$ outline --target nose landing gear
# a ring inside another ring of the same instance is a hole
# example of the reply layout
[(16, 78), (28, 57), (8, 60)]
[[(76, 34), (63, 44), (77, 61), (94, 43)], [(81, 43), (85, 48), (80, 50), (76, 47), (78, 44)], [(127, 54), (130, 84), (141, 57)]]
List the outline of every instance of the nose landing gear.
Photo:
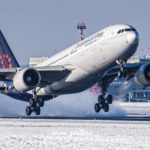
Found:
[(125, 65), (126, 65), (126, 61), (122, 60), (116, 60), (116, 62), (119, 66), (120, 67), (120, 71), (118, 73), (118, 77), (126, 77), (126, 73), (124, 69)]

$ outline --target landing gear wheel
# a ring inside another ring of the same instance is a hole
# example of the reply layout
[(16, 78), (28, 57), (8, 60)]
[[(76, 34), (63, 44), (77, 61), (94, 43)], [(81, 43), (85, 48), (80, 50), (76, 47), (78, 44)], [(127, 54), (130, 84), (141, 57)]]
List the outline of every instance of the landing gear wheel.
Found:
[(94, 107), (94, 109), (96, 113), (100, 112), (100, 107), (99, 103), (96, 103)]
[(39, 107), (43, 107), (44, 105), (44, 101), (40, 98), (39, 97), (38, 102)]
[(33, 98), (32, 97), (29, 101), (29, 105), (32, 107), (35, 107), (36, 103), (35, 99)]
[(26, 109), (26, 114), (27, 116), (31, 115), (32, 111), (32, 110), (30, 106), (27, 106)]
[(36, 106), (34, 109), (34, 111), (36, 115), (40, 115), (41, 109), (40, 111), (40, 107)]
[(99, 104), (101, 104), (105, 103), (105, 100), (103, 96), (101, 94), (100, 96), (99, 94), (98, 99)]
[(109, 110), (109, 104), (108, 103), (104, 103), (102, 107), (104, 111), (104, 112), (108, 112)]
[(107, 98), (107, 100), (108, 104), (112, 104), (113, 100), (113, 99), (112, 95), (108, 95)]

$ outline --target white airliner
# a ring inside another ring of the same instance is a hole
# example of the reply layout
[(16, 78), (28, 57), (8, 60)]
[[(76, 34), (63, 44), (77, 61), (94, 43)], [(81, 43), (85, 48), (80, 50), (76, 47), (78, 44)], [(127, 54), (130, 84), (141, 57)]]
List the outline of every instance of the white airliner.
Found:
[(31, 68), (24, 68), (20, 67), (12, 52), (7, 43), (2, 33), (0, 33), (0, 62), (1, 66), (0, 73), (0, 80), (5, 82), (5, 86), (0, 88), (1, 93), (20, 100), (24, 101), (29, 102), (29, 106), (26, 107), (26, 114), (30, 116), (33, 111), (36, 115), (40, 115), (40, 107), (44, 107), (44, 101), (49, 100), (61, 95), (66, 94), (70, 94), (80, 92), (85, 90), (89, 88), (93, 85), (98, 82), (102, 89), (103, 94), (98, 96), (98, 102), (94, 105), (95, 112), (99, 112), (102, 108), (105, 112), (109, 112), (109, 104), (111, 104), (113, 100), (112, 95), (107, 94), (107, 89), (109, 85), (115, 78), (119, 76), (123, 76), (127, 78), (127, 79), (132, 78), (139, 84), (146, 86), (150, 85), (150, 64), (139, 64), (132, 66), (127, 66), (126, 61), (136, 52), (139, 42), (139, 34), (133, 26), (121, 24), (110, 26), (100, 31), (85, 39), (55, 55), (47, 60)]

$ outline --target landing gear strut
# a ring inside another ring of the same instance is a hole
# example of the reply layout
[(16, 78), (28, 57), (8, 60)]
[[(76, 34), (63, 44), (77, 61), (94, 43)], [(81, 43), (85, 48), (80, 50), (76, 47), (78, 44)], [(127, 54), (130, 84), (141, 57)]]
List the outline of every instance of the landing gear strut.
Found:
[(98, 98), (98, 103), (95, 104), (94, 108), (96, 113), (100, 112), (100, 111), (102, 108), (104, 112), (108, 112), (109, 110), (109, 105), (112, 104), (113, 100), (112, 95), (108, 95), (107, 97), (102, 96), (104, 95), (99, 95)]
[(124, 69), (126, 62), (127, 61), (120, 60), (116, 60), (116, 62), (119, 66), (120, 67), (120, 71), (118, 73), (118, 77), (126, 77), (126, 73)]
[(96, 113), (100, 112), (100, 111), (102, 108), (104, 112), (108, 112), (109, 110), (109, 105), (112, 104), (113, 100), (113, 99), (112, 95), (106, 95), (106, 93), (110, 83), (116, 78), (116, 75), (110, 77), (104, 76), (102, 79), (98, 80), (98, 85), (99, 83), (100, 89), (102, 94), (98, 96), (98, 103), (95, 104), (94, 109)]
[(39, 108), (44, 106), (44, 100), (38, 97), (37, 96), (34, 90), (33, 95), (33, 97), (29, 99), (29, 106), (26, 107), (26, 115), (28, 115), (28, 116), (32, 114), (33, 111), (36, 115), (40, 115), (41, 109), (42, 108)]

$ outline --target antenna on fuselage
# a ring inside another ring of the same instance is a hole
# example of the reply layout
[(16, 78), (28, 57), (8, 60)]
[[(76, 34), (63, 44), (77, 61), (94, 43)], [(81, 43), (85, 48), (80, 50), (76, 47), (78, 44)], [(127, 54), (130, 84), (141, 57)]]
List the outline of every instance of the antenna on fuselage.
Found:
[(83, 32), (86, 28), (86, 26), (84, 22), (80, 22), (79, 24), (78, 22), (77, 29), (80, 34), (80, 40), (83, 40), (84, 38), (84, 33)]

